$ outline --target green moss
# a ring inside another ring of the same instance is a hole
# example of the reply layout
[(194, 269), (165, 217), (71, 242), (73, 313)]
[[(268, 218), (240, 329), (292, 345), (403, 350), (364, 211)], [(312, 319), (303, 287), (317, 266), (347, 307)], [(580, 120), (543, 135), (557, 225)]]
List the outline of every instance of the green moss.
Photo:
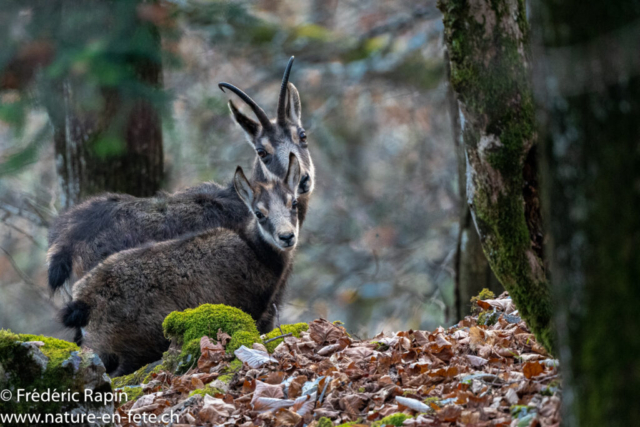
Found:
[(490, 326), (495, 324), (498, 320), (501, 314), (494, 310), (487, 310), (482, 312), (478, 315), (478, 319), (477, 321), (478, 325), (483, 325)]
[(143, 391), (141, 386), (136, 386), (132, 387), (128, 386), (124, 387), (121, 391), (126, 394), (127, 398), (126, 397), (126, 402), (120, 402), (120, 404), (123, 404), (127, 402), (136, 400), (141, 396), (143, 395)]
[(226, 349), (228, 353), (233, 354), (233, 352), (239, 348), (243, 345), (251, 349), (254, 343), (261, 342), (260, 335), (252, 332), (244, 331), (239, 331), (234, 335), (227, 345)]
[(327, 417), (322, 417), (318, 420), (317, 427), (333, 427), (333, 422)]
[(385, 425), (398, 427), (402, 426), (404, 421), (413, 417), (403, 413), (397, 413), (388, 416), (376, 422), (372, 423), (372, 427), (381, 427)]
[(204, 397), (206, 395), (214, 396), (217, 394), (224, 394), (224, 392), (217, 388), (209, 386), (211, 385), (206, 385), (205, 387), (201, 389), (197, 389), (190, 392), (189, 396), (200, 395)]
[(423, 400), (423, 402), (433, 410), (433, 408), (431, 408), (431, 405), (434, 404), (440, 406), (441, 406), (440, 401), (442, 400), (438, 397), (428, 397)]
[(163, 364), (161, 363), (154, 367), (143, 380), (141, 384), (148, 384), (154, 378), (154, 374), (157, 374), (164, 370), (167, 370)]
[(532, 407), (525, 405), (514, 405), (510, 407), (510, 412), (513, 417), (518, 418), (518, 419), (523, 418), (535, 413), (536, 409)]
[(166, 338), (178, 338), (181, 343), (190, 341), (194, 339), (199, 339), (205, 335), (214, 340), (219, 329), (232, 336), (239, 331), (246, 331), (258, 333), (254, 320), (247, 314), (236, 308), (223, 305), (204, 304), (194, 309), (190, 309), (180, 312), (172, 312), (165, 319), (163, 323), (163, 328)]
[[(83, 390), (84, 386), (82, 379), (76, 375), (78, 365), (100, 363), (96, 356), (88, 359), (80, 354), (80, 348), (75, 344), (59, 339), (37, 335), (23, 334), (16, 334), (8, 330), (0, 330), (0, 365), (4, 373), (0, 378), (0, 389), (8, 389), (13, 390), (24, 389), (30, 391), (34, 389), (41, 392), (48, 390)], [(21, 402), (11, 401), (0, 401), (0, 413), (23, 413), (37, 411), (43, 413), (57, 413), (65, 409), (77, 406), (77, 402), (40, 402), (36, 403), (22, 399)], [(48, 359), (44, 367), (34, 362), (29, 362), (32, 358), (30, 354), (31, 348), (21, 343), (36, 341), (44, 343), (38, 350)], [(80, 402), (86, 406), (89, 402)]]
[(231, 361), (222, 371), (222, 373), (234, 373), (241, 369), (243, 365), (243, 364), (240, 360), (236, 358)]
[(251, 316), (236, 308), (223, 305), (204, 304), (195, 309), (190, 309), (180, 312), (173, 312), (166, 317), (163, 323), (163, 329), (166, 337), (174, 339), (178, 344), (182, 345), (182, 350), (177, 359), (177, 369), (179, 373), (184, 372), (197, 362), (200, 356), (200, 340), (202, 336), (208, 336), (214, 343), (219, 329), (231, 336), (231, 341), (227, 346), (227, 351), (231, 353), (243, 344), (249, 347), (255, 342), (259, 342), (259, 334)]
[(162, 365), (149, 364), (142, 367), (136, 371), (130, 374), (118, 377), (112, 378), (112, 383), (114, 388), (120, 388), (128, 386), (136, 386), (150, 381), (152, 372), (158, 372), (162, 369)]
[[(531, 242), (536, 236), (535, 225), (530, 233), (523, 196), (524, 180), (523, 173), (528, 148), (535, 143), (535, 112), (527, 56), (528, 29), (524, 0), (518, 0), (515, 16), (511, 13), (509, 2), (496, 0), (486, 3), (486, 15), (480, 15), (480, 10), (471, 10), (471, 3), (464, 0), (441, 0), (438, 5), (442, 12), (451, 67), (451, 84), (469, 115), (477, 119), (465, 126), (463, 137), (466, 146), (475, 151), (482, 136), (494, 137), (498, 144), (485, 150), (485, 155), (493, 174), (498, 175), (501, 188), (493, 188), (478, 180), (472, 202), (477, 226), (483, 238), (483, 249), (496, 276), (509, 292), (524, 319), (535, 334), (539, 342), (549, 350), (553, 349), (551, 301), (548, 283), (542, 270), (539, 253), (533, 253)], [(473, 165), (479, 161), (470, 156)]]
[(477, 306), (477, 302), (495, 298), (495, 294), (490, 290), (486, 288), (483, 288), (477, 296), (472, 297), (470, 301), (473, 307)]
[[(298, 323), (294, 324), (287, 324), (275, 329), (267, 334), (266, 333), (265, 341), (269, 339), (274, 338), (283, 334), (292, 333), (295, 337), (299, 338), (302, 331), (307, 331), (309, 327), (307, 323)], [(275, 349), (284, 339), (281, 338), (265, 344), (265, 345), (270, 353), (274, 351)]]

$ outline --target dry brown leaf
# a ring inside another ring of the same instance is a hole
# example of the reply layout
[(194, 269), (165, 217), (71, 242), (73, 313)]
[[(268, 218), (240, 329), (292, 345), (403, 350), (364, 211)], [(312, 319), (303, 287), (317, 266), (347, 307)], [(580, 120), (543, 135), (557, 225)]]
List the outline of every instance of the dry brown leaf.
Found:
[(275, 427), (292, 427), (296, 425), (302, 418), (302, 416), (286, 408), (281, 408), (276, 411), (275, 420)]
[(305, 375), (299, 375), (293, 379), (289, 385), (288, 392), (288, 397), (294, 399), (300, 396), (303, 385), (308, 381), (308, 377)]
[(227, 419), (235, 409), (234, 405), (225, 402), (223, 399), (215, 398), (209, 395), (204, 395), (204, 404), (199, 413), (199, 416), (202, 423), (206, 422), (215, 424)]
[(231, 336), (225, 332), (222, 331), (222, 329), (219, 329), (217, 333), (217, 340), (221, 345), (226, 347), (227, 343), (231, 340)]
[(534, 362), (528, 362), (523, 366), (522, 371), (524, 375), (527, 379), (530, 379), (543, 373), (545, 369), (543, 365), (536, 361), (532, 361)]
[(310, 323), (308, 331), (312, 340), (318, 344), (323, 345), (326, 343), (335, 343), (342, 337), (346, 335), (344, 330), (324, 319), (318, 319)]
[(252, 404), (256, 399), (261, 397), (276, 398), (284, 398), (284, 392), (281, 384), (273, 385), (257, 380), (255, 382), (256, 385), (253, 394)]
[(471, 366), (476, 367), (481, 367), (487, 364), (487, 359), (480, 357), (472, 355), (465, 355), (465, 356), (471, 365)]
[(441, 420), (447, 422), (457, 422), (462, 413), (463, 408), (459, 405), (449, 404), (437, 412), (437, 417)]

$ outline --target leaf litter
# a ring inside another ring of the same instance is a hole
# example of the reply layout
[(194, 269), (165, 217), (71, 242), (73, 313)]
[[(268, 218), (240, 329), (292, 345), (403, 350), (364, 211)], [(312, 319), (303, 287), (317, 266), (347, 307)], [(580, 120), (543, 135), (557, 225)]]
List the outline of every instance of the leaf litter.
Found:
[[(254, 344), (254, 348), (241, 347), (234, 353), (243, 366), (226, 374), (227, 383), (218, 380), (222, 373), (233, 369), (230, 363), (233, 357), (226, 354), (224, 348), (228, 340), (221, 340), (215, 345), (207, 336), (201, 339), (201, 356), (196, 366), (182, 376), (165, 371), (154, 373), (152, 382), (143, 386), (144, 395), (117, 408), (125, 427), (134, 426), (128, 420), (129, 414), (152, 413), (158, 415), (172, 411), (180, 420), (172, 426), (212, 426), (323, 427), (348, 423), (353, 426), (373, 424), (394, 414), (402, 413), (408, 416), (399, 418), (404, 426), (560, 426), (561, 391), (557, 362), (536, 341), (526, 324), (514, 314), (515, 308), (507, 293), (495, 299), (476, 302), (481, 308), (500, 315), (491, 326), (478, 324), (478, 316), (469, 316), (448, 329), (440, 327), (433, 331), (404, 331), (380, 334), (371, 339), (357, 340), (350, 336), (345, 328), (323, 319), (314, 320), (300, 337), (287, 336), (270, 355), (262, 344)], [(211, 393), (200, 395), (191, 392), (208, 388)]]

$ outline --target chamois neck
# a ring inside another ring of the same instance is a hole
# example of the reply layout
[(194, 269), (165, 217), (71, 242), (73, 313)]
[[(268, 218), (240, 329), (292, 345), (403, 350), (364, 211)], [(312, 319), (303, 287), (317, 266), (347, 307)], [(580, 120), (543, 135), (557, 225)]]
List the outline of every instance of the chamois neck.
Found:
[(274, 247), (266, 238), (259, 229), (256, 218), (252, 218), (248, 223), (241, 234), (242, 237), (254, 252), (258, 260), (267, 268), (272, 271), (275, 275), (280, 276), (287, 270), (292, 258), (292, 251), (283, 251)]

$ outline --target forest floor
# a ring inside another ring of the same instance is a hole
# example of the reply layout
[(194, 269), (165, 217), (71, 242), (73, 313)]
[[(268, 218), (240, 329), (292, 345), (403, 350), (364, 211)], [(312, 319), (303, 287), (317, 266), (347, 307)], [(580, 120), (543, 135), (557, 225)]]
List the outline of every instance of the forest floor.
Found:
[[(561, 389), (557, 364), (537, 342), (525, 323), (519, 318), (511, 300), (506, 293), (496, 299), (477, 301), (481, 313), (468, 317), (448, 329), (439, 328), (431, 332), (411, 330), (379, 335), (366, 341), (352, 338), (342, 326), (321, 319), (310, 322), (308, 332), (302, 332), (299, 337), (287, 336), (270, 355), (261, 343), (250, 349), (242, 347), (235, 352), (236, 359), (224, 352), (228, 335), (220, 333), (216, 344), (205, 336), (201, 341), (202, 355), (195, 366), (182, 376), (163, 371), (153, 374), (150, 383), (141, 385), (144, 394), (117, 408), (125, 426), (132, 426), (133, 415), (174, 413), (173, 427), (184, 425), (297, 426), (328, 427), (332, 425), (461, 426), (559, 426)], [(232, 371), (223, 382), (223, 373)]]

